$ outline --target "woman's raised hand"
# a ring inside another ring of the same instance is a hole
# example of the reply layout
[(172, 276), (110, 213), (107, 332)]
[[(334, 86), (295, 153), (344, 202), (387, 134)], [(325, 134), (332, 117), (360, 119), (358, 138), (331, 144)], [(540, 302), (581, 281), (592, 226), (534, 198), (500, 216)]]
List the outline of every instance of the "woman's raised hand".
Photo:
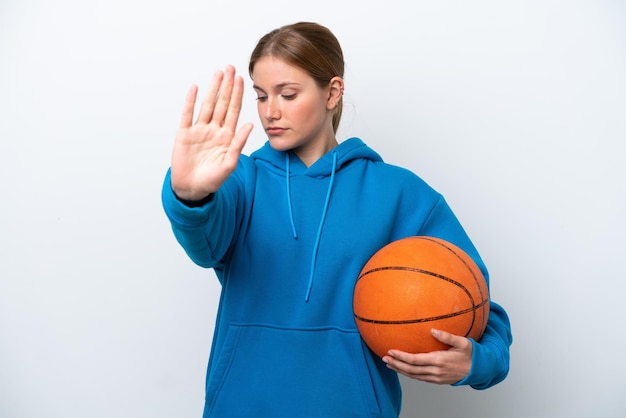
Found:
[(196, 85), (191, 87), (187, 95), (182, 114), (181, 123), (176, 135), (171, 164), (171, 184), (174, 192), (181, 199), (192, 201), (202, 199), (217, 190), (235, 169), (242, 150), (253, 127), (252, 123), (246, 123), (237, 131), (237, 125), (242, 103), (243, 91), (243, 78), (236, 76), (234, 67), (229, 66), (223, 71), (217, 71), (214, 75), (207, 92), (201, 104), (197, 120), (193, 122), (194, 111), (198, 90)]

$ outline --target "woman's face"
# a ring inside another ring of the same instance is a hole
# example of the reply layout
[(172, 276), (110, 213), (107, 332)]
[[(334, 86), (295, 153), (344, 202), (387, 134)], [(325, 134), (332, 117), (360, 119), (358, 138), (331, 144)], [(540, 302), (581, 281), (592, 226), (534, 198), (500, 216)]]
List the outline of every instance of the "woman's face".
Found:
[(334, 105), (330, 97), (330, 87), (320, 88), (312, 77), (303, 70), (271, 56), (265, 56), (258, 60), (254, 66), (252, 76), (254, 83), (253, 87), (257, 95), (257, 102), (259, 116), (272, 147), (279, 151), (293, 150), (308, 167), (337, 144), (332, 126), (332, 109)]

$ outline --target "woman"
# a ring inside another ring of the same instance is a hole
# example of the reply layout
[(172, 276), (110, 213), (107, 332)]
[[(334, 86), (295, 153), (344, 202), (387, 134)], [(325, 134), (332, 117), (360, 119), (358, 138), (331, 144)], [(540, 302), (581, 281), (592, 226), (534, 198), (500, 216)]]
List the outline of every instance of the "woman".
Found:
[(216, 72), (194, 123), (193, 116), (198, 87), (189, 89), (174, 147), (171, 166), (165, 178), (162, 200), (176, 237), (191, 259), (200, 266), (214, 268), (222, 289), (207, 376), (204, 417), (304, 417), (398, 417), (401, 406), (401, 390), (397, 373), (427, 382), (488, 388), (505, 378), (509, 367), (510, 325), (505, 311), (493, 301), (487, 328), (480, 342), (433, 329), (433, 337), (450, 346), (449, 350), (416, 355), (393, 350), (381, 360), (365, 346), (357, 331), (352, 312), (352, 296), (356, 278), (367, 260), (381, 247), (400, 238), (415, 235), (435, 236), (451, 242), (465, 250), (489, 277), (480, 256), (442, 196), (410, 171), (384, 163), (380, 156), (356, 137), (338, 143), (335, 135), (341, 117), (344, 63), (340, 45), (328, 28), (312, 23), (301, 22), (275, 30), (262, 37), (251, 55), (249, 71), (257, 97), (258, 114), (269, 141), (250, 156), (240, 155), (253, 126), (248, 122), (236, 130), (242, 102), (243, 82), (232, 67)]

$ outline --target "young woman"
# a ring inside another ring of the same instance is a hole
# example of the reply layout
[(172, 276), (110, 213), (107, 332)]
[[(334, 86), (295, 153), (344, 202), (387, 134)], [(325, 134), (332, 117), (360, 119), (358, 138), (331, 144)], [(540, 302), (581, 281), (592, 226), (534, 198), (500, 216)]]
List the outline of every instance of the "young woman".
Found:
[(493, 301), (486, 331), (479, 342), (433, 329), (433, 337), (449, 345), (451, 349), (432, 353), (413, 354), (392, 350), (381, 360), (361, 340), (353, 318), (352, 298), (355, 282), (362, 267), (375, 252), (392, 241), (415, 235), (435, 236), (451, 242), (465, 250), (488, 276), (481, 258), (443, 197), (410, 171), (384, 163), (380, 156), (356, 137), (338, 143), (335, 134), (341, 117), (344, 63), (341, 47), (331, 31), (317, 24), (303, 22), (276, 29), (261, 38), (251, 56), (249, 71), (257, 97), (259, 118), (269, 141), (250, 156), (240, 154), (253, 127), (249, 122), (236, 129), (242, 102), (243, 82), (232, 67), (216, 72), (194, 122), (197, 87), (192, 87), (188, 93), (162, 195), (163, 205), (177, 239), (195, 264), (216, 270), (222, 289), (206, 382), (204, 417), (398, 417), (401, 406), (401, 389), (397, 373), (427, 382), (487, 388), (505, 379), (509, 368), (510, 325), (505, 311)]

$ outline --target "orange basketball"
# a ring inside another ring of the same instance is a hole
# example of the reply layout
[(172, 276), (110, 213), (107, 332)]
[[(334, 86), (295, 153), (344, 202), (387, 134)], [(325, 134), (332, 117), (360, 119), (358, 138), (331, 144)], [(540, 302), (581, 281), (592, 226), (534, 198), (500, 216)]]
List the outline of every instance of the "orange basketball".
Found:
[(391, 348), (413, 353), (429, 352), (450, 348), (430, 335), (433, 328), (478, 340), (485, 330), (489, 312), (489, 301), (487, 284), (476, 263), (460, 248), (446, 241), (434, 237), (416, 236), (392, 242), (374, 254), (361, 271), (355, 286), (353, 308), (356, 325), (365, 343), (380, 357), (384, 357)]

